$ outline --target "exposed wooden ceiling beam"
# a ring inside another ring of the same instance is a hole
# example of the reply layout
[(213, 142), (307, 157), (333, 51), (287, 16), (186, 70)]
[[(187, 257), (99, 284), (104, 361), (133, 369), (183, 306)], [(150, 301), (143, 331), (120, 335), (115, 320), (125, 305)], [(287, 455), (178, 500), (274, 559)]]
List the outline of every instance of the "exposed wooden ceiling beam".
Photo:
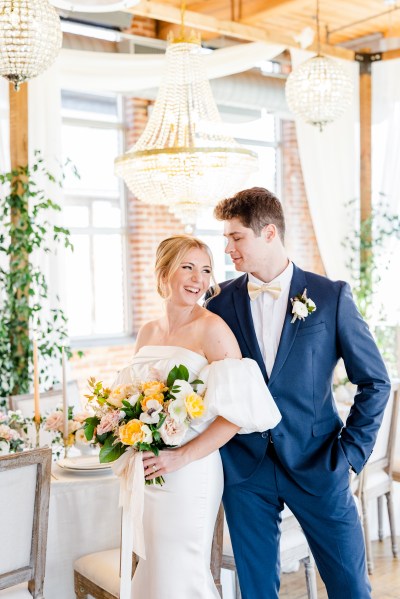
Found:
[[(221, 36), (227, 36), (247, 41), (263, 41), (267, 43), (284, 45), (288, 48), (299, 48), (294, 39), (289, 36), (281, 35), (270, 33), (265, 29), (227, 20), (220, 20), (207, 15), (191, 11), (185, 11), (185, 25), (186, 27), (204, 31), (211, 31), (216, 33)], [(181, 22), (181, 13), (179, 9), (170, 5), (163, 4), (147, 0), (142, 0), (140, 3), (126, 10), (132, 14), (157, 20), (176, 24)], [(350, 50), (325, 44), (321, 44), (321, 53), (328, 55), (349, 60), (354, 60), (354, 52)], [(307, 49), (312, 51), (316, 51), (316, 44)]]
[(276, 14), (278, 10), (282, 14), (282, 9), (288, 13), (290, 13), (291, 8), (295, 7), (297, 12), (301, 11), (303, 5), (306, 4), (309, 6), (309, 2), (306, 0), (299, 2), (299, 0), (272, 0), (267, 3), (263, 0), (258, 7), (255, 5), (250, 13), (246, 9), (243, 13), (243, 21), (251, 23), (256, 19), (261, 22), (261, 20), (265, 22), (270, 14)]

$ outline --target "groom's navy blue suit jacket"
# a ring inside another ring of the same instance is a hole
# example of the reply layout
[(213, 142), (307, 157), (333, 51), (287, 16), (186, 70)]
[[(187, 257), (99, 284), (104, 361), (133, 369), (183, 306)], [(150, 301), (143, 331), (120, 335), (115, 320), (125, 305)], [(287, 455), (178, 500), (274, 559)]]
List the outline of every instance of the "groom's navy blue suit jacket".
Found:
[[(282, 421), (270, 432), (278, 458), (285, 469), (298, 485), (312, 494), (319, 495), (347, 484), (349, 466), (357, 473), (361, 471), (372, 451), (390, 390), (390, 383), (384, 363), (366, 324), (360, 315), (353, 301), (349, 285), (341, 281), (332, 281), (294, 266), (286, 315), (274, 365), (269, 379), (256, 337), (247, 289), (247, 274), (235, 279), (221, 284), (222, 292), (210, 301), (206, 307), (223, 318), (236, 336), (243, 356), (257, 361), (270, 391), (282, 414)], [(264, 457), (268, 441), (265, 434), (254, 433), (236, 436), (221, 449), (225, 475), (225, 485), (241, 482), (253, 474)], [(344, 427), (338, 414), (332, 394), (332, 376), (335, 365), (342, 356), (349, 378), (358, 388), (350, 414)], [(316, 311), (308, 315), (304, 321), (297, 320), (292, 324), (291, 299), (305, 290), (316, 305)]]

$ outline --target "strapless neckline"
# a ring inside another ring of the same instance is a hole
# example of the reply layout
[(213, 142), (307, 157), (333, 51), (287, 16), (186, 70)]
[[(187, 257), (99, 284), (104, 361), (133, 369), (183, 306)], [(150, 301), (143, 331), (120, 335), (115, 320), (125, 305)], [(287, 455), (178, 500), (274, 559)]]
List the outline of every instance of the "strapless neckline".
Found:
[(208, 362), (207, 358), (203, 355), (193, 350), (177, 345), (145, 345), (140, 348), (139, 349), (136, 355), (139, 355), (142, 350), (149, 349), (163, 350), (164, 348), (165, 350), (172, 349), (176, 349), (187, 352), (197, 357), (202, 359), (205, 363), (209, 363)]

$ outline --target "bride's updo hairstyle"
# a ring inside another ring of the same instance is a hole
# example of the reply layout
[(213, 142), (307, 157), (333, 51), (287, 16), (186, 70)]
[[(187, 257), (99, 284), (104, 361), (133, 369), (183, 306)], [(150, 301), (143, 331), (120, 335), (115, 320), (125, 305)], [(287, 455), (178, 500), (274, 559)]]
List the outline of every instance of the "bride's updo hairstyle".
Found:
[(211, 278), (213, 286), (207, 293), (207, 299), (214, 297), (220, 292), (219, 286), (215, 280), (213, 273), (214, 266), (212, 254), (210, 248), (203, 242), (199, 239), (189, 235), (177, 235), (164, 239), (159, 245), (156, 252), (155, 271), (158, 295), (167, 300), (170, 294), (169, 285), (169, 281), (173, 275), (178, 269), (188, 251), (192, 249), (199, 249), (205, 251), (208, 255), (210, 259), (211, 271)]

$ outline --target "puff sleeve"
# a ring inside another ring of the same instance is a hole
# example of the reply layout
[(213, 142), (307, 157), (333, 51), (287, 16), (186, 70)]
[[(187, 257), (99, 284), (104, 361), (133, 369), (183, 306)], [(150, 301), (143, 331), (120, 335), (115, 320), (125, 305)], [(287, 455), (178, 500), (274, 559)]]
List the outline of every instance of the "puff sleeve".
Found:
[(206, 389), (204, 398), (206, 409), (205, 422), (220, 415), (240, 427), (239, 434), (265, 431), (276, 426), (281, 419), (281, 415), (266, 385), (259, 367), (254, 360), (247, 358), (239, 359), (227, 358), (223, 360), (214, 362), (204, 367), (198, 377), (204, 382)]

